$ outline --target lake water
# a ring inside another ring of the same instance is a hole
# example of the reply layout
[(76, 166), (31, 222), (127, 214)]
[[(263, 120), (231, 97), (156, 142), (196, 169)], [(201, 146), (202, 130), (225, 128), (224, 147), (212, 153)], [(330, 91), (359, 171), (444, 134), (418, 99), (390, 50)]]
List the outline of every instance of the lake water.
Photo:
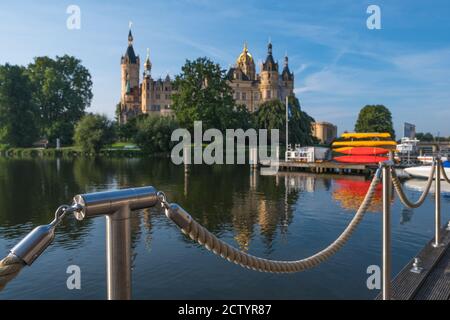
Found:
[[(306, 257), (324, 248), (340, 234), (352, 218), (370, 183), (361, 177), (313, 175), (304, 173), (281, 173), (276, 176), (262, 176), (251, 171), (248, 166), (195, 166), (186, 176), (183, 167), (172, 165), (168, 159), (133, 159), (15, 160), (0, 158), (0, 251), (1, 257), (35, 226), (49, 223), (59, 204), (69, 204), (75, 194), (118, 188), (152, 185), (165, 192), (170, 201), (179, 203), (195, 218), (221, 239), (254, 255), (277, 260), (294, 260)], [(381, 189), (379, 189), (370, 210), (346, 246), (333, 257), (318, 267), (301, 273), (282, 275), (255, 272), (225, 261), (185, 237), (171, 221), (157, 208), (135, 212), (131, 221), (132, 235), (132, 295), (134, 299), (371, 299), (380, 291), (367, 289), (367, 266), (381, 264)], [(77, 221), (69, 216), (57, 230), (55, 241), (31, 267), (27, 267), (0, 292), (0, 299), (106, 299), (105, 217)], [(392, 232), (393, 272), (397, 273), (433, 236), (434, 216), (434, 200), (431, 194), (422, 207), (415, 210), (404, 209), (397, 199), (393, 202)], [(71, 265), (78, 265), (81, 270), (81, 290), (67, 290), (67, 267)], [(450, 219), (450, 195), (444, 195), (442, 203), (443, 224)], [(418, 199), (421, 181), (407, 184), (407, 196)]]

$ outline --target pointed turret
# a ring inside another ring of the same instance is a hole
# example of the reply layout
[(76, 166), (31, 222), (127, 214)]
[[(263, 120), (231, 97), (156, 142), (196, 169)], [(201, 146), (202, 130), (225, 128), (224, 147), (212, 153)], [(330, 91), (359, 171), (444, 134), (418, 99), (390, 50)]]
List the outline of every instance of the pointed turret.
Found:
[(149, 49), (148, 47), (147, 49), (147, 54), (146, 59), (144, 65), (144, 76), (146, 77), (150, 77), (151, 73), (152, 64), (150, 60)]
[(288, 57), (286, 53), (284, 60), (284, 67), (282, 73), (282, 79), (286, 81), (290, 81), (293, 80), (293, 75), (290, 71), (288, 63)]
[(270, 40), (269, 39), (267, 55), (265, 62), (263, 64), (263, 71), (278, 71), (278, 64), (274, 61), (272, 53), (272, 44)]

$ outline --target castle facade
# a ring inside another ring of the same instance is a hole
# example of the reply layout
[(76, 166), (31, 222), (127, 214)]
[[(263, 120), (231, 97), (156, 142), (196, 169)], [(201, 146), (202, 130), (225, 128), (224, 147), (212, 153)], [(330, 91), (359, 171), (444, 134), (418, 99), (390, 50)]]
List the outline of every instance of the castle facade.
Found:
[[(287, 56), (285, 57), (283, 68), (280, 74), (278, 62), (274, 60), (272, 53), (272, 44), (269, 42), (265, 61), (260, 66), (260, 74), (256, 73), (255, 61), (245, 45), (234, 66), (229, 69), (226, 76), (229, 84), (233, 90), (234, 98), (238, 104), (245, 105), (250, 112), (255, 112), (260, 104), (273, 99), (279, 99), (283, 101), (288, 96), (293, 95), (294, 81), (294, 76), (289, 69)], [(144, 64), (144, 68), (141, 82), (140, 78), (140, 58), (135, 53), (133, 46), (133, 37), (130, 29), (128, 36), (128, 46), (126, 52), (121, 58), (121, 93), (119, 122), (123, 124), (136, 115), (148, 113), (158, 113), (164, 115), (172, 113), (172, 101), (171, 97), (174, 92), (172, 79), (167, 75), (164, 79), (153, 79), (151, 73), (152, 65), (148, 51)]]

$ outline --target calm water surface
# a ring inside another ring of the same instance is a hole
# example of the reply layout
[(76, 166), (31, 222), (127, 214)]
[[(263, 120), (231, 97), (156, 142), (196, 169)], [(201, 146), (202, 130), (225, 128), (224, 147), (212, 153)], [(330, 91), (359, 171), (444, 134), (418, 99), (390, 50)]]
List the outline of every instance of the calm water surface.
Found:
[[(362, 177), (330, 176), (295, 173), (281, 173), (276, 176), (261, 176), (252, 173), (247, 166), (195, 166), (187, 177), (182, 167), (172, 165), (167, 159), (134, 159), (10, 160), (2, 158), (0, 162), (0, 251), (1, 257), (36, 225), (49, 223), (58, 204), (69, 203), (74, 194), (126, 187), (152, 185), (165, 192), (170, 200), (180, 204), (205, 226), (223, 240), (255, 255), (271, 259), (292, 260), (309, 256), (334, 241), (351, 220), (369, 185)], [(132, 231), (132, 296), (136, 299), (372, 299), (378, 290), (367, 290), (367, 266), (381, 263), (381, 188), (370, 210), (347, 245), (337, 254), (317, 268), (301, 273), (286, 275), (275, 275), (251, 271), (225, 261), (184, 237), (158, 208), (136, 212), (131, 220)], [(31, 267), (26, 267), (0, 294), (0, 299), (102, 299), (106, 298), (105, 229), (105, 217), (78, 221), (70, 216), (58, 229), (55, 241)], [(393, 272), (397, 273), (421, 248), (433, 235), (433, 197), (429, 196), (423, 207), (415, 210), (404, 209), (396, 198), (393, 204)], [(76, 264), (81, 268), (81, 290), (67, 290), (67, 266)], [(417, 199), (422, 181), (410, 181), (406, 186), (410, 197)], [(443, 222), (450, 218), (450, 195), (443, 195)]]

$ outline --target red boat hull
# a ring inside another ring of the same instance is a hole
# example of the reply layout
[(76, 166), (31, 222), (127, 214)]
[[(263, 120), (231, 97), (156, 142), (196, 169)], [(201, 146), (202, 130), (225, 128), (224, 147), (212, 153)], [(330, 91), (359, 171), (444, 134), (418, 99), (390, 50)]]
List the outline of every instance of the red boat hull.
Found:
[(383, 155), (388, 153), (390, 151), (387, 149), (376, 147), (343, 147), (345, 148), (340, 148), (333, 150), (335, 151), (343, 154), (350, 155)]
[(370, 164), (375, 163), (383, 162), (388, 160), (388, 157), (375, 156), (369, 155), (346, 155), (348, 156), (343, 156), (335, 157), (334, 160), (339, 162), (346, 163)]

